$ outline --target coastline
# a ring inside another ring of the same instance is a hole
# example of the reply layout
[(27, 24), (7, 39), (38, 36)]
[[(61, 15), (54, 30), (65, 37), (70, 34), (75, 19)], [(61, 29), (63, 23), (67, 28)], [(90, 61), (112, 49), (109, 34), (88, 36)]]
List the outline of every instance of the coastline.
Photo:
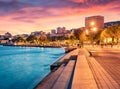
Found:
[(4, 44), (3, 46), (7, 46), (20, 47), (38, 47), (51, 48), (62, 48), (62, 46), (47, 46), (35, 45), (8, 45)]
[[(36, 84), (38, 80), (39, 83), (39, 79), (40, 80), (50, 72), (50, 65), (54, 62), (58, 60), (58, 58), (65, 54), (63, 48), (46, 48), (32, 47), (34, 48), (30, 47), (15, 47), (5, 46), (1, 45), (1, 52), (2, 50), (0, 57), (1, 55), (1, 71), (2, 71), (6, 70), (5, 73), (7, 74), (5, 78), (1, 76), (0, 77), (2, 77), (1, 80), (3, 80), (3, 81), (8, 78), (10, 78), (10, 80), (12, 81), (8, 81), (6, 82), (7, 84), (8, 85), (4, 84), (1, 83), (0, 85), (2, 89), (9, 89), (9, 84), (10, 85), (12, 86), (11, 83), (12, 82), (15, 86), (12, 87), (19, 87), (21, 86), (22, 88), (19, 89), (28, 89), (26, 88), (30, 86), (34, 87), (34, 83)], [(26, 85), (22, 85), (25, 87), (23, 87), (20, 85), (25, 80), (24, 84)], [(11, 80), (11, 78), (12, 78), (14, 77), (18, 77), (13, 79), (15, 79), (16, 80)], [(15, 84), (16, 82), (13, 81), (17, 80), (17, 82), (19, 85)], [(3, 87), (8, 87), (8, 88), (2, 88), (2, 86), (3, 84)], [(17, 79), (20, 75), (20, 79), (21, 80)], [(26, 78), (29, 76), (29, 77), (27, 80)], [(10, 70), (10, 72), (8, 71), (7, 70)], [(4, 66), (2, 64), (3, 62)], [(32, 84), (33, 82), (33, 85), (30, 85)], [(29, 89), (34, 89), (32, 88), (31, 88)], [(29, 75), (28, 73), (29, 71)], [(11, 75), (12, 77), (10, 77)], [(9, 66), (11, 67), (8, 67)]]
[(0, 45), (5, 46), (20, 47), (35, 47), (48, 48), (64, 48), (66, 54), (67, 53), (68, 53), (76, 49), (78, 47), (69, 47), (57, 46), (48, 46), (44, 45), (46, 46), (36, 45), (12, 45), (0, 44)]
[[(59, 71), (60, 73), (59, 68), (61, 71), (61, 66), (62, 68), (66, 66), (70, 60), (75, 60), (76, 56), (76, 54), (78, 51), (78, 49), (73, 49), (75, 50), (72, 50), (69, 52), (63, 55), (59, 58), (58, 57), (57, 61), (54, 62), (54, 63), (50, 65), (50, 70), (51, 68), (52, 65), (54, 66), (53, 70), (51, 70), (52, 71), (48, 74), (40, 81), (39, 82), (33, 89), (38, 89), (38, 87), (42, 87), (40, 89), (42, 88), (43, 89), (45, 83), (47, 82), (48, 84), (47, 80), (48, 81), (51, 76), (53, 78), (52, 80), (53, 82), (56, 77), (54, 78), (53, 79), (54, 75), (55, 73)], [(57, 73), (57, 75), (54, 76), (60, 75)], [(55, 63), (55, 67), (54, 65)], [(47, 89), (46, 87), (45, 89)], [(71, 58), (71, 56), (72, 56), (72, 57)], [(74, 56), (74, 57), (73, 58), (73, 56)], [(50, 83), (50, 85), (51, 85), (51, 84)]]

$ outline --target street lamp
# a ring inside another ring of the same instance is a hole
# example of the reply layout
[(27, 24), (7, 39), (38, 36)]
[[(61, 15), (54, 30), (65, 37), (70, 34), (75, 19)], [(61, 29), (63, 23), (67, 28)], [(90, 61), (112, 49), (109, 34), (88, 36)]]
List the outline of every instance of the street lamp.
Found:
[(86, 28), (86, 33), (88, 36), (89, 32)]
[(93, 31), (94, 32), (98, 29), (95, 27), (92, 29)]
[(95, 22), (93, 21), (90, 22), (90, 26), (91, 30), (90, 28), (92, 35), (92, 44), (94, 44), (94, 41), (95, 33), (97, 30), (97, 28), (95, 26)]
[(93, 33), (92, 31), (93, 35), (92, 38), (93, 44), (94, 46), (94, 41), (95, 33), (97, 30), (97, 28), (95, 27), (92, 29)]
[(91, 37), (91, 44), (95, 43), (94, 42), (95, 32), (97, 31), (96, 24), (94, 21), (92, 21), (89, 23), (89, 27), (87, 27), (86, 31), (85, 29), (86, 35), (92, 36)]
[(92, 26), (96, 25), (94, 24), (96, 23), (92, 21), (90, 24)]

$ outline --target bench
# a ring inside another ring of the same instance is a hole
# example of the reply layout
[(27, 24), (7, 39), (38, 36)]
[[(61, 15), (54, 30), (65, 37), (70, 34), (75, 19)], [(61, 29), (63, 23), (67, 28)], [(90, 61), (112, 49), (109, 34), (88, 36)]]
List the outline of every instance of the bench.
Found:
[(78, 49), (77, 49), (73, 51), (60, 58), (60, 59), (51, 65), (50, 66), (50, 70), (53, 71), (60, 67), (63, 63), (64, 64), (68, 63), (71, 57), (78, 54)]
[(90, 56), (98, 56), (98, 52), (94, 51), (89, 51)]

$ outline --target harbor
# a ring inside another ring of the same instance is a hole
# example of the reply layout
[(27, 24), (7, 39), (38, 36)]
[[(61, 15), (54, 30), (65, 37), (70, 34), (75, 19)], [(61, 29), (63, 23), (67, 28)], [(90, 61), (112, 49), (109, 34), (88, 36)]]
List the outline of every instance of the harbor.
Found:
[(0, 62), (0, 89), (120, 89), (120, 0), (0, 0)]

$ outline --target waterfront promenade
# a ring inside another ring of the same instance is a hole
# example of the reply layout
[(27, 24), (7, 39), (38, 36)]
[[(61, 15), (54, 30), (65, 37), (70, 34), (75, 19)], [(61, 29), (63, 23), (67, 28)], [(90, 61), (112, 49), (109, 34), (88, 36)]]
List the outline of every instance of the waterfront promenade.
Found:
[[(109, 48), (91, 47), (83, 48), (75, 49), (78, 51), (73, 52), (75, 57), (74, 59), (70, 59), (72, 57), (69, 57), (69, 62), (64, 66), (65, 65), (60, 66), (57, 70), (53, 72), (49, 75), (41, 82), (34, 88), (37, 89), (120, 89), (120, 70), (119, 72), (120, 64), (120, 59), (119, 55), (120, 53), (120, 49), (113, 48)], [(93, 52), (92, 55), (90, 55), (90, 52)], [(71, 53), (69, 56), (73, 56)]]

